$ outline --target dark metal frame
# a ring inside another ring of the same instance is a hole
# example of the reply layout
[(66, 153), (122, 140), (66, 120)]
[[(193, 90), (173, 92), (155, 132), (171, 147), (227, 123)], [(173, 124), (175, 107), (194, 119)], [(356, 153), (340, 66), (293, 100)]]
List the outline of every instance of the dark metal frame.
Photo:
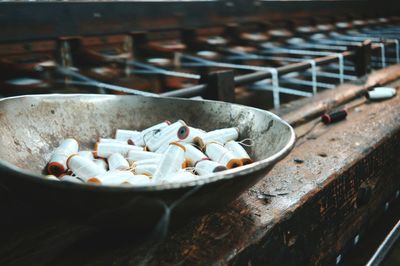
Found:
[(228, 23), (241, 23), (249, 21), (263, 20), (267, 21), (282, 20), (282, 14), (291, 19), (298, 18), (305, 18), (314, 12), (333, 20), (334, 16), (349, 16), (355, 9), (359, 14), (366, 15), (379, 16), (383, 14), (388, 15), (397, 15), (400, 9), (395, 0), (368, 1), (364, 0), (354, 1), (325, 1), (321, 0), (311, 1), (273, 1), (221, 0), (222, 1), (160, 2), (148, 2), (144, 1), (130, 2), (39, 2), (35, 3), (17, 2), (0, 3), (0, 41), (18, 41), (38, 39), (55, 38), (62, 36), (69, 36), (126, 33), (134, 31), (198, 27), (210, 25), (224, 25)]
[[(55, 3), (0, 3), (0, 42), (23, 41), (38, 39), (51, 39), (69, 36), (127, 33), (145, 31), (176, 29), (180, 30), (209, 25), (216, 25), (225, 26), (229, 23), (241, 23), (249, 21), (266, 21), (283, 20), (280, 16), (283, 13), (292, 19), (309, 17), (312, 13), (318, 11), (319, 16), (327, 15), (333, 22), (333, 17), (338, 14), (347, 14), (348, 19), (352, 18), (349, 12), (356, 10), (364, 16), (386, 14), (384, 15), (396, 14), (397, 5), (391, 5), (392, 1), (362, 1), (256, 1), (235, 0), (229, 1), (159, 2), (137, 2)], [(161, 96), (174, 97), (191, 97), (200, 95), (206, 98), (234, 102), (234, 87), (244, 85), (271, 78), (271, 73), (267, 71), (259, 71), (234, 77), (232, 71), (224, 71), (208, 74), (200, 79), (201, 84), (188, 88), (162, 93)], [(343, 58), (354, 60), (357, 76), (363, 76), (369, 71), (371, 58), (371, 49), (379, 49), (379, 47), (371, 47), (371, 44), (365, 43), (342, 52)], [(309, 62), (301, 62), (283, 66), (276, 69), (279, 76), (292, 72), (307, 70), (312, 66)], [(143, 92), (90, 80), (87, 85), (108, 88), (112, 90), (119, 90), (135, 94), (144, 94)], [(314, 59), (316, 66), (324, 65), (337, 61), (338, 57), (333, 55), (319, 57)], [(145, 93), (150, 96), (159, 94)]]

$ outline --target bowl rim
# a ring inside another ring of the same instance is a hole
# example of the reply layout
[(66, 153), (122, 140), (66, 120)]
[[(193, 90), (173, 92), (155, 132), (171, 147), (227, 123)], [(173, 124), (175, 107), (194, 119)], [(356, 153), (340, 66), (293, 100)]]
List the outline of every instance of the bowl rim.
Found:
[(0, 172), (7, 171), (12, 174), (18, 174), (19, 178), (27, 179), (31, 182), (38, 182), (43, 185), (54, 186), (62, 188), (71, 188), (97, 191), (118, 192), (137, 191), (135, 192), (159, 191), (188, 188), (193, 188), (201, 185), (210, 184), (222, 180), (226, 180), (236, 178), (256, 172), (262, 169), (266, 169), (285, 157), (293, 148), (296, 140), (295, 130), (287, 122), (275, 114), (269, 111), (253, 107), (232, 103), (202, 99), (192, 99), (173, 97), (130, 95), (86, 94), (69, 94), (55, 93), (53, 94), (41, 94), (23, 95), (7, 97), (0, 99), (0, 105), (4, 102), (18, 99), (31, 98), (105, 98), (135, 97), (139, 98), (164, 99), (169, 99), (181, 101), (198, 101), (222, 104), (242, 106), (248, 109), (251, 109), (257, 112), (266, 112), (274, 119), (278, 121), (288, 128), (290, 133), (289, 139), (282, 149), (267, 158), (254, 162), (251, 164), (205, 176), (198, 180), (176, 183), (167, 183), (148, 186), (116, 186), (88, 184), (85, 183), (61, 182), (44, 178), (45, 175), (35, 174), (30, 171), (17, 166), (0, 158)]

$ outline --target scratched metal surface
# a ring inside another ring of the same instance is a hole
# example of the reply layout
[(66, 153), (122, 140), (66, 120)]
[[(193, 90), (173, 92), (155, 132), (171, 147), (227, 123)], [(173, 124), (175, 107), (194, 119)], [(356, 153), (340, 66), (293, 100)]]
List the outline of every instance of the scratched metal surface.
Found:
[(4, 99), (0, 101), (0, 143), (3, 147), (0, 152), (0, 159), (32, 172), (38, 175), (42, 172), (53, 150), (63, 138), (72, 137), (77, 139), (83, 149), (93, 149), (94, 142), (99, 137), (111, 137), (117, 128), (140, 130), (165, 120), (175, 121), (182, 119), (190, 125), (208, 131), (221, 128), (232, 127), (238, 127), (241, 139), (249, 138), (254, 141), (254, 146), (248, 147), (248, 153), (257, 161), (250, 166), (225, 172), (218, 178), (231, 178), (239, 172), (248, 174), (261, 169), (266, 169), (289, 152), (294, 142), (294, 131), (283, 120), (269, 112), (249, 107), (218, 102), (200, 100), (147, 98), (138, 96), (75, 95), (44, 95), (42, 96), (27, 96)]
[[(0, 160), (0, 196), (5, 198), (8, 206), (23, 206), (23, 212), (14, 207), (1, 223), (22, 222), (25, 218), (14, 218), (35, 209), (36, 215), (51, 214), (62, 219), (74, 219), (74, 223), (79, 226), (91, 226), (112, 231), (146, 232), (154, 228), (164, 214), (171, 213), (171, 224), (176, 226), (191, 218), (225, 206), (267, 173), (275, 163), (290, 151), (294, 143), (294, 130), (279, 118), (271, 113), (262, 110), (220, 102), (164, 98), (151, 98), (135, 96), (79, 95), (49, 95), (10, 98), (0, 101)], [(190, 125), (208, 130), (235, 126), (239, 128), (241, 138), (252, 138), (255, 144), (249, 151), (257, 162), (243, 167), (217, 173), (193, 182), (165, 184), (148, 187), (112, 187), (51, 181), (39, 177), (51, 152), (64, 137), (75, 137), (81, 143), (83, 149), (91, 148), (98, 136), (111, 137), (117, 128), (134, 129), (143, 129), (167, 119), (174, 121), (182, 119)]]

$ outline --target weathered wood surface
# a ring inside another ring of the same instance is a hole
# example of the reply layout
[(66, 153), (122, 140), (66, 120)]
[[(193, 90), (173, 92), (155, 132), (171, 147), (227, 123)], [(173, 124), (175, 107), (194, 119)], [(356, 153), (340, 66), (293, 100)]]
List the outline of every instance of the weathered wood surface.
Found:
[[(15, 264), (84, 265), (191, 265), (198, 264), (267, 265), (334, 264), (336, 257), (348, 246), (348, 241), (361, 232), (377, 213), (383, 210), (384, 203), (400, 186), (399, 172), (400, 138), (400, 96), (387, 101), (362, 105), (353, 110), (345, 121), (329, 126), (318, 124), (311, 132), (300, 139), (291, 154), (277, 165), (265, 178), (225, 209), (193, 220), (181, 228), (173, 230), (163, 241), (144, 241), (127, 234), (126, 238), (103, 236), (99, 233), (90, 236), (91, 228), (77, 226), (66, 217), (38, 217), (25, 223), (30, 226), (18, 226), (2, 227), (2, 240), (0, 244), (0, 265)], [(314, 125), (315, 121), (311, 121), (309, 125)]]
[(370, 75), (364, 78), (364, 84), (352, 85), (346, 84), (340, 85), (334, 90), (329, 90), (323, 93), (318, 94), (311, 98), (305, 98), (285, 104), (280, 110), (276, 110), (275, 112), (286, 119), (291, 124), (295, 126), (302, 124), (322, 114), (331, 110), (337, 106), (345, 104), (365, 94), (366, 89), (374, 86), (378, 86), (386, 84), (389, 82), (400, 78), (400, 65), (394, 65), (387, 68), (377, 71)]

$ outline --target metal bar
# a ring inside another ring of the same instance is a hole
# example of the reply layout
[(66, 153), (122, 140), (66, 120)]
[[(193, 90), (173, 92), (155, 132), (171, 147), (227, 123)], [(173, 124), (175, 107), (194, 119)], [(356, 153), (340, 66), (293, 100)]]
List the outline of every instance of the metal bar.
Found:
[[(390, 58), (386, 57), (385, 60), (386, 63), (397, 64), (397, 60), (396, 58), (388, 57)], [(380, 65), (382, 65), (382, 62), (381, 57), (371, 57), (373, 63), (374, 62), (379, 62)]]
[(339, 79), (340, 83), (343, 83), (344, 81), (344, 61), (343, 54), (339, 53), (336, 55), (338, 55), (339, 67)]
[(340, 40), (326, 39), (319, 39), (314, 41), (317, 41), (315, 42), (328, 44), (335, 45), (341, 45), (354, 46), (358, 46), (362, 44), (362, 42), (361, 41), (357, 42), (353, 41)]
[(377, 266), (381, 264), (385, 258), (385, 257), (395, 243), (400, 237), (400, 220), (399, 220), (392, 230), (389, 233), (371, 258), (366, 265), (369, 266)]
[(381, 51), (381, 60), (382, 68), (386, 67), (385, 49), (385, 47), (384, 43), (379, 43), (379, 44)]
[(167, 92), (161, 93), (160, 96), (169, 97), (192, 97), (196, 96), (201, 95), (203, 94), (207, 87), (205, 84), (199, 84), (201, 85), (197, 85), (190, 87), (181, 89)]
[(184, 58), (199, 62), (204, 64), (204, 66), (209, 66), (225, 68), (236, 69), (254, 71), (269, 71), (270, 67), (264, 67), (248, 65), (241, 65), (237, 64), (220, 62), (212, 61), (193, 56), (184, 54), (183, 56)]
[(265, 54), (274, 54), (278, 53), (293, 54), (300, 55), (319, 56), (325, 56), (335, 54), (331, 52), (316, 51), (308, 50), (292, 49), (276, 47), (271, 48), (269, 47), (261, 51), (260, 52), (260, 53)]
[[(354, 80), (352, 81), (358, 80), (358, 77), (356, 76), (343, 74), (343, 75), (338, 74), (334, 73), (320, 71), (319, 70), (318, 75), (322, 77), (335, 78), (340, 79), (342, 78), (348, 80)], [(313, 74), (308, 71), (303, 74), (312, 76), (311, 75)]]
[[(302, 85), (309, 86), (313, 86), (314, 83), (310, 81), (298, 79), (297, 78), (281, 77), (282, 83), (286, 83), (285, 82), (289, 83)], [(333, 89), (336, 87), (335, 85), (327, 83), (316, 82), (316, 86), (320, 88)]]
[[(315, 95), (317, 92), (317, 84), (316, 86), (317, 80), (317, 75), (316, 64), (314, 60), (311, 59), (306, 61), (310, 63), (312, 67), (311, 66), (312, 78), (312, 84), (313, 94)], [(343, 66), (343, 62), (341, 65)]]
[(293, 47), (297, 47), (312, 48), (323, 50), (327, 50), (342, 51), (346, 51), (347, 49), (347, 47), (345, 46), (333, 46), (325, 45), (310, 43), (300, 43), (298, 44), (292, 44)]
[(360, 42), (364, 41), (368, 39), (372, 41), (372, 42), (376, 42), (378, 43), (382, 41), (380, 38), (372, 37), (365, 37), (359, 36), (361, 37), (355, 36), (350, 36), (341, 34), (333, 35), (335, 36), (331, 36), (335, 39), (343, 40), (354, 41), (360, 41)]
[[(344, 70), (347, 71), (354, 71), (355, 69), (355, 67), (351, 65), (346, 65), (346, 63), (343, 67)], [(327, 65), (327, 67), (331, 67), (335, 69), (336, 69), (340, 67), (339, 64), (335, 63)]]
[[(259, 71), (247, 74), (235, 77), (235, 85), (243, 85), (255, 82), (263, 79), (270, 78), (271, 74), (267, 72)], [(300, 63), (296, 63), (280, 67), (277, 68), (279, 75), (283, 75), (288, 73), (306, 70), (310, 67), (310, 63), (306, 62), (302, 62)], [(317, 66), (334, 62), (337, 62), (338, 58), (336, 55), (331, 55), (327, 56), (321, 57), (314, 59)], [(347, 51), (342, 53), (344, 58), (349, 57), (354, 55), (354, 51)]]
[[(287, 88), (279, 86), (278, 88), (280, 93), (288, 94), (293, 95), (304, 97), (312, 97), (313, 95), (312, 93), (308, 92), (304, 92), (302, 91), (289, 88)], [(273, 92), (277, 86), (265, 84), (255, 84), (250, 87), (250, 88), (256, 90), (272, 91)]]
[[(250, 68), (245, 67), (246, 70), (256, 70), (263, 69), (263, 71), (256, 71), (256, 72), (234, 77), (235, 85), (238, 86), (256, 82), (264, 79), (271, 78), (271, 73), (265, 71), (265, 68), (259, 67), (249, 66)], [(159, 95), (166, 97), (191, 97), (195, 96), (200, 95), (205, 92), (207, 85), (203, 84), (202, 84), (178, 90), (162, 93)], [(310, 63), (304, 61), (297, 63), (288, 65), (277, 68), (278, 75), (283, 75), (289, 73), (299, 71), (306, 70), (310, 67)], [(145, 92), (128, 89), (130, 91), (126, 91), (127, 88), (122, 87), (113, 85), (107, 86), (111, 84), (100, 83), (102, 88), (109, 88), (113, 90), (117, 88), (123, 88), (125, 92), (149, 96), (157, 96), (158, 94), (149, 93)], [(316, 65), (321, 65), (331, 63), (337, 61), (337, 55), (329, 55), (323, 57), (315, 58)], [(350, 51), (342, 52), (344, 58), (354, 55), (354, 52)], [(330, 73), (318, 72), (322, 76), (337, 77), (337, 75)], [(353, 80), (357, 79), (352, 76), (344, 75), (345, 79)], [(238, 67), (239, 65), (232, 64), (228, 64), (222, 63), (227, 67), (231, 67), (233, 66)], [(208, 67), (210, 65), (208, 60), (205, 60), (201, 63), (205, 63)], [(81, 78), (82, 76), (78, 77)]]
[(133, 66), (144, 68), (154, 72), (154, 74), (160, 74), (170, 76), (186, 78), (193, 79), (200, 79), (200, 75), (175, 71), (168, 70), (150, 65), (143, 63), (135, 61), (128, 61), (127, 64)]
[(61, 74), (65, 76), (69, 76), (78, 79), (82, 84), (86, 83), (86, 86), (91, 86), (104, 89), (132, 94), (137, 95), (146, 96), (159, 97), (159, 95), (158, 94), (141, 91), (120, 86), (101, 82), (99, 82), (83, 75), (68, 68), (57, 66), (56, 69), (57, 73)]

